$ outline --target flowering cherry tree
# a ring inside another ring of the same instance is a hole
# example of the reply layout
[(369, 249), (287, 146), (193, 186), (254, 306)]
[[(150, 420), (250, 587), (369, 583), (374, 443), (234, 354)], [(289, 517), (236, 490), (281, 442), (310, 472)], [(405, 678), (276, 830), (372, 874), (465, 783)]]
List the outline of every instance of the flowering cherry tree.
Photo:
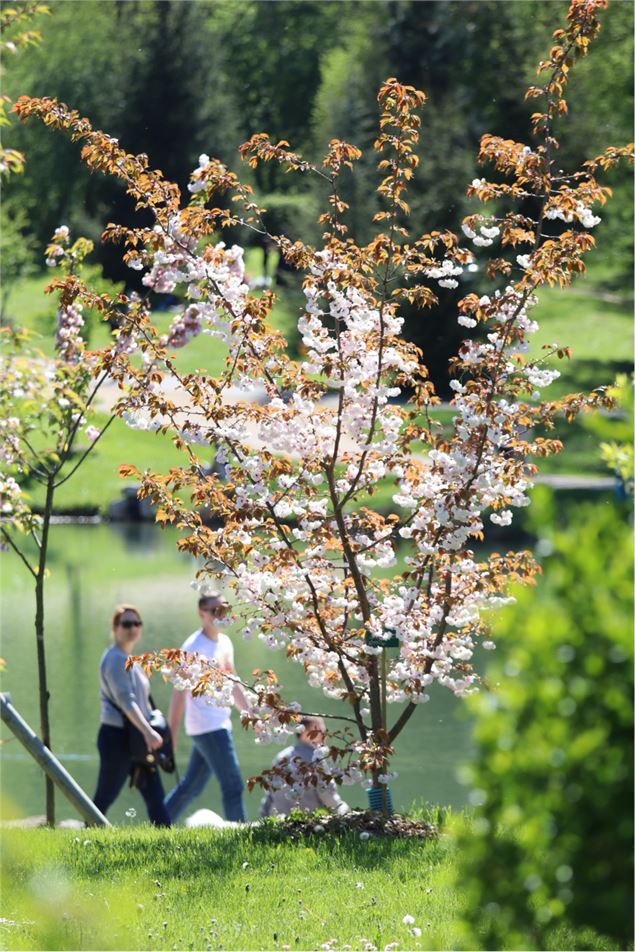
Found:
[[(65, 294), (66, 283), (78, 280), (85, 257), (92, 249), (92, 242), (80, 237), (72, 242), (68, 226), (60, 226), (55, 232), (47, 249), (47, 265), (60, 269), (62, 289), (57, 314), (55, 357), (51, 358), (35, 348), (30, 334), (22, 329), (2, 328), (0, 347), (3, 362), (0, 380), (0, 545), (16, 554), (33, 579), (35, 599), (35, 624), (41, 739), (48, 748), (52, 748), (45, 638), (45, 589), (51, 525), (57, 490), (75, 475), (117, 416), (95, 415), (100, 391), (109, 376), (109, 367), (120, 345), (116, 340), (101, 350), (88, 351), (82, 336), (84, 322), (82, 301)], [(54, 786), (47, 777), (46, 784), (46, 814), (48, 824), (54, 824)], [(33, 486), (41, 487), (42, 502), (36, 510), (29, 494)], [(102, 310), (110, 303), (96, 297), (92, 305)], [(48, 290), (54, 292), (58, 283), (54, 281)]]
[[(479, 159), (497, 171), (496, 181), (475, 179), (467, 192), (485, 207), (465, 218), (462, 237), (444, 230), (412, 236), (407, 228), (407, 187), (415, 173), (423, 93), (390, 78), (379, 89), (380, 127), (376, 144), (383, 209), (375, 215), (376, 235), (361, 246), (348, 234), (339, 177), (361, 157), (357, 147), (334, 139), (319, 166), (262, 133), (240, 147), (249, 166), (274, 161), (291, 171), (320, 177), (329, 193), (320, 248), (313, 248), (294, 236), (268, 235), (286, 261), (304, 274), (305, 305), (297, 321), (305, 351), (298, 361), (288, 355), (284, 338), (267, 323), (275, 296), (249, 292), (241, 248), (218, 239), (225, 227), (240, 225), (266, 235), (261, 210), (249, 186), (221, 163), (203, 154), (191, 178), (188, 204), (144, 156), (129, 155), (111, 138), (56, 100), (23, 98), (14, 107), (21, 118), (35, 116), (81, 141), (87, 165), (120, 178), (139, 207), (152, 212), (154, 226), (130, 230), (110, 223), (104, 237), (125, 242), (125, 261), (142, 274), (147, 291), (179, 293), (186, 301), (164, 336), (152, 324), (148, 296), (120, 296), (110, 304), (122, 323), (108, 371), (127, 389), (116, 409), (131, 426), (168, 432), (187, 459), (167, 474), (138, 473), (143, 493), (158, 505), (157, 521), (175, 523), (185, 532), (179, 545), (200, 559), (198, 586), (221, 585), (229, 590), (245, 637), (256, 636), (303, 667), (310, 685), (343, 702), (330, 750), (332, 766), (310, 764), (303, 781), (361, 779), (385, 791), (394, 743), (435, 682), (459, 696), (475, 690), (479, 682), (470, 662), (478, 644), (492, 648), (485, 616), (507, 598), (508, 582), (530, 582), (538, 569), (527, 551), (479, 559), (474, 550), (488, 521), (509, 526), (516, 508), (528, 506), (536, 458), (560, 451), (562, 443), (548, 435), (556, 419), (611, 404), (603, 390), (548, 401), (541, 392), (559, 375), (553, 361), (570, 356), (566, 346), (554, 345), (537, 358), (528, 355), (528, 340), (538, 327), (531, 315), (541, 285), (568, 285), (595, 242), (590, 232), (599, 219), (593, 211), (608, 195), (595, 176), (633, 150), (613, 147), (568, 175), (554, 163), (554, 120), (566, 112), (564, 93), (571, 68), (597, 33), (603, 0), (572, 0), (566, 27), (556, 32), (549, 57), (538, 67), (542, 82), (526, 93), (544, 104), (532, 117), (532, 146), (488, 134), (482, 138)], [(457, 296), (457, 321), (471, 331), (451, 363), (454, 418), (449, 432), (436, 426), (429, 413), (439, 403), (420, 351), (402, 336), (401, 303), (435, 306), (437, 286), (459, 290), (462, 272), (475, 258), (474, 248), (492, 248), (486, 293)], [(284, 697), (273, 671), (265, 671), (251, 685), (253, 704), (242, 720), (263, 742), (293, 731), (303, 711)], [(219, 669), (169, 649), (141, 657), (145, 665), (222, 704), (233, 686)], [(178, 372), (173, 352), (201, 333), (223, 342), (229, 353), (221, 376)], [(74, 275), (60, 283), (66, 308), (93, 304), (96, 296)], [(388, 480), (398, 512), (384, 516), (371, 508), (374, 489)], [(266, 389), (266, 402), (227, 400), (230, 386), (248, 392), (257, 383)], [(225, 476), (208, 473), (201, 454), (214, 445)], [(221, 528), (212, 528), (198, 511), (204, 507), (222, 518)], [(266, 786), (281, 781), (267, 771), (259, 780)]]

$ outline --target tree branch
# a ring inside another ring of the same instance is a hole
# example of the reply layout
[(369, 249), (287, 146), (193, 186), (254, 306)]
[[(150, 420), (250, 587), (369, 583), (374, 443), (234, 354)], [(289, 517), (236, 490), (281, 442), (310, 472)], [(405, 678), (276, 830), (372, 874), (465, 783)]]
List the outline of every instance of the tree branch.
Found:
[(0, 530), (4, 538), (10, 547), (12, 548), (22, 561), (35, 580), (37, 577), (37, 572), (30, 564), (26, 557), (15, 543), (11, 537), (2, 526)]
[(95, 440), (90, 444), (70, 471), (69, 473), (60, 480), (54, 484), (53, 488), (57, 489), (73, 476), (73, 475), (92, 451), (101, 438), (116, 418), (116, 415), (112, 415), (104, 426)]

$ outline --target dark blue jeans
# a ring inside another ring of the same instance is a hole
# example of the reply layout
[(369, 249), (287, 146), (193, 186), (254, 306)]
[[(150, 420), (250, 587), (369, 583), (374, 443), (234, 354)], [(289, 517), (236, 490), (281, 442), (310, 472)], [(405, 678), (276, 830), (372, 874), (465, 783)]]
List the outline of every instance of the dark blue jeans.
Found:
[(165, 803), (170, 819), (174, 822), (188, 806), (202, 791), (212, 775), (216, 774), (221, 787), (224, 812), (226, 820), (239, 821), (247, 820), (243, 802), (243, 785), (231, 731), (224, 729), (220, 729), (191, 737), (193, 745), (186, 773), (182, 780), (167, 796)]
[[(129, 752), (124, 728), (101, 724), (98, 735), (97, 744), (100, 757), (100, 766), (96, 792), (93, 800), (98, 809), (105, 815), (108, 809), (116, 799), (130, 774), (132, 763)], [(140, 792), (145, 802), (150, 822), (157, 826), (170, 826), (170, 819), (164, 805), (164, 790), (158, 770), (148, 773), (147, 782)]]

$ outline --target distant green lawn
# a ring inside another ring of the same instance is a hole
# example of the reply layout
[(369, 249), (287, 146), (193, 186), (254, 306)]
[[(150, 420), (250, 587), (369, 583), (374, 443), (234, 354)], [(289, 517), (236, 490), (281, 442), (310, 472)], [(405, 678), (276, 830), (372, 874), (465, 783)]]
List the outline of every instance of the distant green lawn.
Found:
[[(167, 437), (161, 438), (156, 433), (133, 430), (120, 420), (115, 420), (105, 436), (95, 447), (76, 474), (56, 491), (55, 511), (94, 510), (105, 513), (110, 503), (120, 498), (124, 487), (130, 480), (124, 481), (118, 474), (119, 464), (132, 464), (142, 470), (148, 469), (163, 473), (173, 466), (186, 464), (186, 457), (176, 449)], [(31, 502), (42, 506), (44, 499), (44, 489), (33, 481), (27, 485), (27, 490), (31, 495)], [(106, 423), (108, 417), (104, 414), (96, 414), (94, 418), (97, 425)], [(77, 445), (78, 454), (88, 446), (88, 440)]]
[(540, 325), (538, 332), (532, 337), (531, 354), (536, 357), (543, 353), (543, 346), (555, 343), (572, 348), (572, 359), (555, 362), (562, 375), (545, 393), (557, 397), (566, 393), (610, 384), (621, 367), (632, 366), (634, 342), (633, 309), (629, 302), (617, 303), (606, 301), (586, 288), (581, 281), (569, 290), (543, 289), (538, 293), (539, 303), (531, 315)]
[[(611, 382), (619, 370), (629, 366), (633, 351), (633, 323), (630, 305), (607, 302), (581, 281), (570, 290), (544, 289), (539, 293), (539, 304), (533, 313), (541, 326), (532, 343), (532, 355), (540, 356), (543, 345), (555, 343), (573, 348), (572, 361), (564, 360), (556, 363), (563, 376), (544, 393), (555, 398), (569, 392), (601, 386)], [(164, 471), (184, 458), (172, 445), (168, 438), (132, 430), (120, 421), (115, 421), (107, 435), (75, 477), (59, 489), (56, 509), (95, 508), (104, 513), (109, 503), (120, 496), (123, 485), (117, 473), (119, 463), (131, 463), (139, 467)], [(12, 291), (7, 311), (15, 322), (29, 327), (42, 336), (40, 346), (49, 356), (54, 353), (55, 298), (42, 293), (52, 277), (50, 272), (24, 281)], [(597, 438), (580, 423), (568, 427), (562, 420), (555, 434), (565, 441), (565, 452), (541, 461), (541, 471), (565, 473), (601, 473), (605, 471), (597, 449)], [(176, 365), (182, 373), (199, 369), (216, 376), (223, 368), (227, 349), (217, 340), (201, 334), (175, 355)], [(284, 333), (289, 333), (295, 319), (292, 307), (281, 294), (272, 313), (272, 322)], [(392, 486), (383, 482), (368, 502), (380, 509), (390, 508)], [(89, 346), (101, 346), (108, 342), (107, 325), (96, 323), (90, 331)], [(172, 320), (173, 313), (164, 312), (156, 314), (156, 323), (163, 332)], [(248, 251), (247, 265), (252, 274), (259, 271), (258, 251)], [(432, 415), (447, 425), (452, 417), (452, 410), (438, 410)], [(33, 501), (41, 502), (41, 492), (33, 486)]]
[(540, 328), (532, 338), (532, 352), (537, 354), (543, 345), (552, 343), (569, 344), (572, 348), (572, 366), (578, 361), (592, 360), (610, 364), (623, 361), (631, 361), (633, 356), (634, 333), (632, 307), (627, 302), (619, 303), (604, 300), (585, 287), (582, 280), (572, 288), (566, 290), (545, 288), (538, 293), (539, 303), (531, 315), (540, 323)]
[[(461, 921), (469, 886), (460, 879), (460, 858), (450, 834), (433, 841), (374, 839), (362, 841), (357, 833), (325, 837), (319, 834), (293, 840), (264, 830), (218, 831), (176, 828), (166, 832), (139, 825), (133, 829), (81, 830), (4, 830), (2, 836), (3, 874), (0, 929), (4, 949), (304, 950), (336, 947), (385, 949), (392, 942), (397, 949), (424, 950), (479, 948), (465, 940)], [(581, 933), (565, 927), (554, 931), (549, 949), (611, 949), (617, 946), (589, 931)], [(403, 923), (404, 916), (412, 916), (415, 924)]]

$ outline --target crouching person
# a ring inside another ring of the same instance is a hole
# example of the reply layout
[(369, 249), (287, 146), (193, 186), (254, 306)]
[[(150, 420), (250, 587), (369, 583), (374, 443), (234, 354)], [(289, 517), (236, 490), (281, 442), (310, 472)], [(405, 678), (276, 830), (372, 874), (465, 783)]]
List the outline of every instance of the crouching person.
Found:
[[(286, 816), (292, 809), (299, 809), (305, 812), (312, 812), (319, 808), (326, 808), (340, 815), (349, 812), (350, 808), (338, 794), (335, 782), (331, 781), (308, 787), (302, 786), (297, 792), (287, 785), (277, 790), (270, 790), (262, 800), (260, 811), (260, 817), (277, 816)], [(321, 717), (305, 716), (300, 722), (303, 729), (295, 744), (280, 752), (273, 762), (274, 768), (285, 762), (290, 766), (300, 767), (319, 758), (318, 749), (323, 745), (326, 735), (325, 723)]]

